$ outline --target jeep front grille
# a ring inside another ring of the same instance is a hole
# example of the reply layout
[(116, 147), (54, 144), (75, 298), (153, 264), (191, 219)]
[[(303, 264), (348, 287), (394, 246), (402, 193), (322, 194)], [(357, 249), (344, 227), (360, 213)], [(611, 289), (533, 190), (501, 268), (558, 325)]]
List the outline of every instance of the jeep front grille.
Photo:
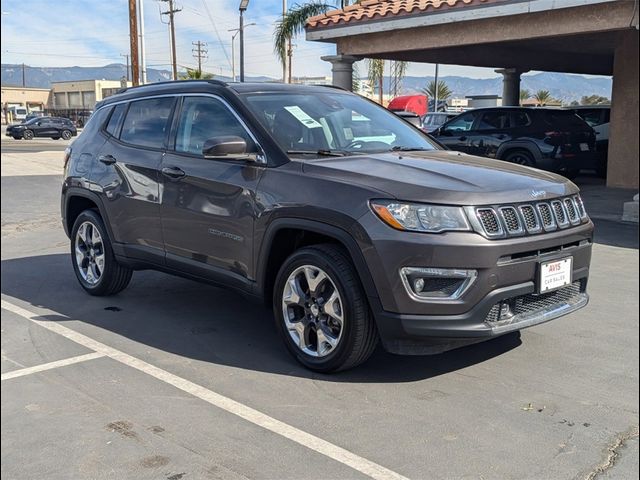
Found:
[(568, 228), (589, 221), (580, 196), (576, 195), (556, 199), (525, 204), (484, 206), (480, 207), (466, 207), (474, 229), (488, 238), (499, 238), (512, 237), (527, 234), (535, 234)]

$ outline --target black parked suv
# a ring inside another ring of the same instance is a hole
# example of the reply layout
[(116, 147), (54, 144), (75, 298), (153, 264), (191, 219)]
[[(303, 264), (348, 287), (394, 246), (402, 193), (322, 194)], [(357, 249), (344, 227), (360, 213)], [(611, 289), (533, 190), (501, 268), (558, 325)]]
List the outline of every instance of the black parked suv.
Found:
[(572, 179), (583, 169), (594, 169), (597, 165), (597, 157), (595, 153), (595, 131), (573, 112), (559, 109), (540, 108), (498, 107), (476, 109), (457, 116), (432, 133), (436, 139), (451, 149), (475, 155), (492, 158), (560, 173)]
[(70, 119), (58, 117), (46, 117), (35, 117), (28, 120), (23, 123), (8, 126), (6, 130), (6, 135), (18, 139), (32, 140), (35, 137), (49, 137), (53, 139), (63, 139), (68, 140), (77, 135), (77, 130)]
[(150, 268), (233, 288), (272, 306), (278, 331), (290, 352), (308, 368), (324, 372), (349, 368), (366, 360), (380, 339), (387, 350), (402, 354), (435, 353), (508, 333), (564, 315), (585, 306), (593, 230), (575, 185), (559, 175), (440, 149), (426, 134), (370, 101), (336, 88), (267, 84), (227, 84), (216, 81), (186, 81), (130, 88), (99, 103), (84, 131), (67, 151), (61, 206), (64, 227), (71, 240), (71, 260), (80, 285), (91, 295), (112, 295), (126, 288), (134, 270)]

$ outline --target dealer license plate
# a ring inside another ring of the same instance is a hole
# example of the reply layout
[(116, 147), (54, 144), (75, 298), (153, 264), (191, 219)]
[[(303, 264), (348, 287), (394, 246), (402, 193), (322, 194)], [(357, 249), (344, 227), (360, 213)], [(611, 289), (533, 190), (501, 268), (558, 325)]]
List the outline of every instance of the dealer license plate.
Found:
[(588, 143), (580, 143), (580, 147), (581, 151), (589, 151), (589, 147)]
[(539, 292), (542, 293), (557, 289), (571, 284), (572, 280), (572, 257), (568, 257), (562, 259), (546, 262), (540, 264), (539, 283)]

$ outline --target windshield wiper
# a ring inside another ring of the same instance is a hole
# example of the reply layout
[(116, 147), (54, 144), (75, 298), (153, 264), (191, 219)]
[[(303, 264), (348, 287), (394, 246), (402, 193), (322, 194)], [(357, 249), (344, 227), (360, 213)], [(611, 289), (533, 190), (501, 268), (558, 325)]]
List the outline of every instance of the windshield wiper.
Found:
[(295, 154), (304, 155), (310, 155), (329, 156), (340, 157), (348, 155), (344, 152), (334, 150), (322, 149), (317, 150), (289, 150), (285, 153), (295, 155)]
[(423, 147), (419, 147), (399, 146), (393, 146), (390, 151), (402, 151), (406, 152), (411, 151), (426, 151), (430, 149), (428, 149)]

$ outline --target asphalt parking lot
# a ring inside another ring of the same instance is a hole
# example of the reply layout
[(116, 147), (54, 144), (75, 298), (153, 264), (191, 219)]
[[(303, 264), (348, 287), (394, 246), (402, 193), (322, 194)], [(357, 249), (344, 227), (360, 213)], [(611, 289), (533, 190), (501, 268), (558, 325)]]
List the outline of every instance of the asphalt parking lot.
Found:
[(591, 305), (577, 313), (516, 334), (432, 357), (395, 357), (379, 349), (366, 364), (354, 370), (330, 376), (311, 373), (294, 363), (277, 338), (269, 311), (227, 291), (154, 272), (136, 272), (129, 288), (113, 298), (91, 298), (80, 289), (70, 265), (68, 242), (58, 220), (62, 141), (40, 140), (24, 147), (2, 138), (2, 342), (1, 458), (3, 479), (204, 479), (267, 479), (402, 478), (431, 479), (551, 479), (638, 478), (638, 226), (618, 222), (614, 216), (600, 215), (589, 286)]

